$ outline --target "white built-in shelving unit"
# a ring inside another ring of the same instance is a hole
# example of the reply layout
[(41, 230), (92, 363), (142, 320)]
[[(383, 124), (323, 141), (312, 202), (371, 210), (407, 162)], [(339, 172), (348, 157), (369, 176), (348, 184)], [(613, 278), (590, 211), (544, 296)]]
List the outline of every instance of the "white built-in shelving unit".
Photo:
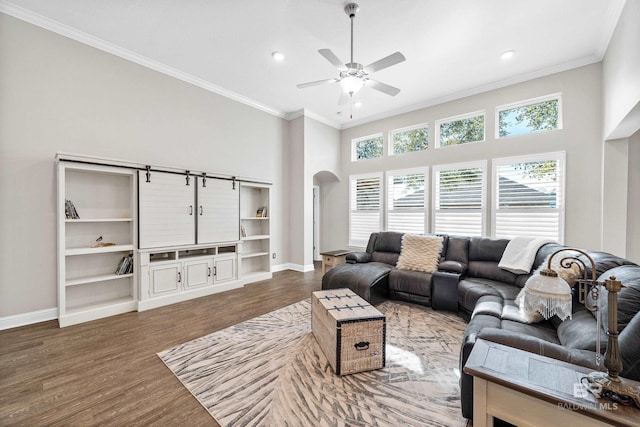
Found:
[[(242, 247), (240, 257), (240, 270), (241, 276), (249, 281), (265, 280), (272, 277), (271, 269), (270, 228), (271, 207), (270, 202), (270, 186), (262, 184), (242, 182), (240, 196), (240, 219)], [(258, 216), (258, 209), (264, 209), (262, 216)]]
[[(58, 161), (58, 198), (57, 202), (58, 228), (58, 301), (60, 326), (66, 326), (137, 309), (137, 288), (134, 274), (116, 274), (117, 268), (123, 257), (133, 255), (136, 244), (136, 189), (134, 171), (123, 168)], [(65, 213), (65, 200), (72, 200), (80, 219), (67, 219)], [(92, 247), (101, 235), (103, 243), (115, 243), (109, 246)]]

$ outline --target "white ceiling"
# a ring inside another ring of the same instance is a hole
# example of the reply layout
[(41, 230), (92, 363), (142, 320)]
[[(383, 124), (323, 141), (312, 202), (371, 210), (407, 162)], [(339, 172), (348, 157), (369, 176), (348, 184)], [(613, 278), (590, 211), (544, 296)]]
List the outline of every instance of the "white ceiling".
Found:
[[(365, 65), (399, 50), (407, 61), (376, 73), (373, 78), (402, 89), (398, 96), (392, 97), (366, 87), (355, 95), (364, 105), (353, 109), (353, 119), (349, 119), (350, 105), (338, 107), (339, 84), (298, 89), (295, 84), (338, 76), (338, 71), (316, 51), (322, 48), (329, 48), (343, 61), (348, 62), (350, 37), (349, 19), (342, 10), (348, 1), (334, 0), (116, 0), (0, 0), (0, 12), (4, 12), (83, 42), (286, 118), (295, 117), (303, 108), (310, 115), (336, 127), (342, 128), (587, 64), (601, 60), (626, 0), (359, 0), (360, 9), (355, 20), (354, 39), (354, 60)], [(509, 61), (500, 60), (500, 53), (513, 48), (517, 54)], [(275, 62), (270, 55), (274, 51), (281, 51), (287, 57), (281, 62)]]

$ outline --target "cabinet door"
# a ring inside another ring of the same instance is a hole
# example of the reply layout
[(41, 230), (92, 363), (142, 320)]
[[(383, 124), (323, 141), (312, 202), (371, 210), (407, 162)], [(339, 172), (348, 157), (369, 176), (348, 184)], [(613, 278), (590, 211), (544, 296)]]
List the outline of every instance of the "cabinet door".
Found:
[(236, 279), (236, 267), (234, 258), (226, 258), (224, 259), (216, 259), (214, 262), (215, 270), (214, 283), (219, 283)]
[(185, 288), (192, 288), (209, 285), (213, 284), (213, 258), (203, 259), (184, 262), (185, 280)]
[(149, 267), (150, 283), (150, 292), (152, 296), (167, 294), (180, 291), (182, 279), (181, 263), (177, 262), (175, 263), (158, 265)]
[(202, 178), (198, 178), (198, 233), (197, 244), (231, 241), (237, 241), (239, 238), (239, 183), (234, 190), (232, 181), (211, 178), (207, 178), (205, 187)]
[(195, 243), (195, 180), (192, 176), (188, 187), (186, 184), (186, 176), (159, 172), (151, 172), (150, 182), (146, 182), (146, 176), (144, 171), (139, 171), (138, 183), (139, 189), (139, 248), (146, 248), (192, 244)]

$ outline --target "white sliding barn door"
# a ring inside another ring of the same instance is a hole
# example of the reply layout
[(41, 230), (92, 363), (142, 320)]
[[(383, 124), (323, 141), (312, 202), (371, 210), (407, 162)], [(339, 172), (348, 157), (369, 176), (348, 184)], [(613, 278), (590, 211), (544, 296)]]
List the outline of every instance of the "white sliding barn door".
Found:
[(203, 179), (198, 176), (198, 207), (197, 211), (198, 219), (198, 233), (197, 244), (239, 240), (239, 183), (235, 183), (235, 189), (232, 181), (212, 178), (206, 178), (206, 186), (203, 185)]
[(190, 176), (190, 185), (186, 186), (186, 176), (160, 172), (151, 172), (150, 182), (146, 182), (146, 172), (139, 171), (138, 181), (139, 189), (139, 248), (146, 248), (195, 244), (195, 224), (196, 212), (195, 197), (196, 179)]

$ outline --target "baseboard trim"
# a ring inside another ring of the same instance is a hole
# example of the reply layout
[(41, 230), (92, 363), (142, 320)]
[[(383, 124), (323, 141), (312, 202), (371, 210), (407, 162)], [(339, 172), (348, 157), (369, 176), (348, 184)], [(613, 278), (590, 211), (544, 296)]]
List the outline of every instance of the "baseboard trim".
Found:
[(303, 265), (291, 263), (287, 263), (283, 264), (277, 265), (271, 267), (271, 272), (276, 272), (286, 270), (291, 270), (301, 272), (306, 272), (313, 271), (315, 268), (313, 264)]
[(0, 330), (3, 330), (33, 324), (56, 319), (58, 318), (58, 310), (56, 307), (47, 309), (10, 316), (0, 317)]

